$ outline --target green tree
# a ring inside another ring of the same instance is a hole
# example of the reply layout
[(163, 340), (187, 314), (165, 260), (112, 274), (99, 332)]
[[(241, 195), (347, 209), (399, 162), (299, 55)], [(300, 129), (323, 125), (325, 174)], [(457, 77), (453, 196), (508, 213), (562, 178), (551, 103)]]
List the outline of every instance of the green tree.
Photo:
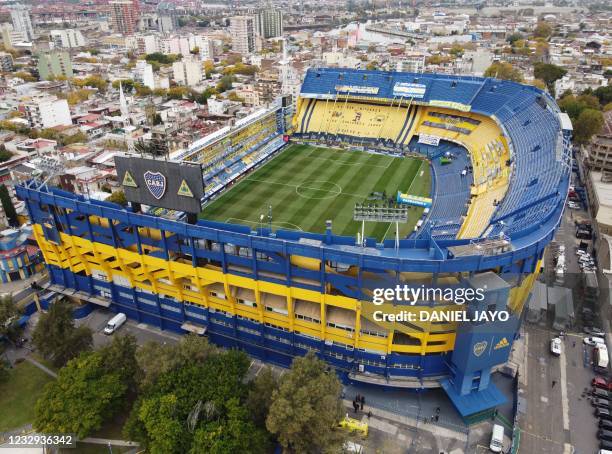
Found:
[(220, 93), (224, 92), (228, 90), (232, 89), (234, 77), (230, 75), (224, 75), (220, 80), (216, 87), (216, 90)]
[(600, 87), (593, 91), (593, 95), (597, 97), (598, 98), (601, 105), (606, 105), (612, 102), (612, 84), (605, 87)]
[(512, 45), (514, 45), (517, 41), (525, 39), (524, 38), (524, 36), (520, 33), (517, 32), (510, 35), (506, 38), (506, 41)]
[(247, 408), (240, 404), (239, 399), (234, 397), (229, 399), (225, 405), (226, 413), (226, 418), (222, 421), (217, 420), (209, 421), (195, 432), (190, 454), (211, 453), (227, 454), (242, 453), (265, 453), (267, 445), (265, 432), (256, 428), (252, 420), (250, 420)]
[(265, 427), (265, 423), (272, 403), (273, 394), (278, 388), (279, 384), (270, 367), (264, 367), (251, 383), (247, 399), (247, 405), (251, 416), (256, 425), (261, 427)]
[(75, 327), (72, 312), (72, 306), (63, 300), (51, 304), (47, 312), (41, 315), (33, 333), (32, 340), (37, 349), (41, 354), (52, 361), (55, 366), (64, 366), (69, 360), (74, 358), (84, 351), (91, 349), (92, 345), (92, 331), (86, 326)]
[(103, 423), (123, 408), (122, 402), (128, 388), (127, 384), (122, 381), (122, 374), (114, 367), (110, 367), (104, 351), (84, 353), (78, 358), (72, 360), (64, 367), (60, 369), (57, 380), (46, 385), (43, 393), (35, 405), (35, 415), (34, 426), (37, 431), (48, 433), (74, 433), (80, 438), (87, 437), (91, 432), (100, 428)]
[(18, 338), (21, 331), (17, 323), (20, 313), (20, 311), (15, 304), (11, 295), (0, 296), (0, 337), (5, 336), (11, 340), (15, 340)]
[(7, 218), (10, 225), (13, 226), (18, 226), (19, 224), (17, 213), (8, 189), (5, 184), (0, 184), (0, 203)]
[(574, 142), (578, 144), (584, 144), (588, 143), (593, 135), (599, 133), (603, 127), (604, 121), (603, 115), (601, 111), (589, 108), (586, 108), (581, 112), (576, 121), (573, 122), (574, 132)]
[(561, 109), (569, 115), (572, 121), (576, 121), (582, 111), (588, 108), (598, 110), (600, 108), (598, 99), (595, 96), (583, 94), (576, 97), (576, 96), (570, 94), (562, 97), (559, 101), (558, 104)]
[(505, 80), (509, 80), (517, 82), (523, 82), (523, 77), (520, 71), (514, 67), (511, 63), (498, 61), (492, 64), (485, 70), (484, 77), (492, 77)]
[(120, 83), (124, 92), (124, 93), (128, 93), (132, 91), (134, 88), (134, 81), (131, 79), (125, 79), (121, 80), (116, 80), (112, 82), (112, 87), (115, 89), (119, 89)]
[(336, 452), (345, 440), (346, 434), (337, 428), (343, 413), (340, 395), (342, 387), (336, 375), (325, 363), (311, 352), (304, 357), (294, 359), (291, 369), (281, 378), (279, 389), (274, 391), (266, 425), (269, 431), (276, 436), (283, 447), (297, 453)]
[(534, 27), (533, 36), (537, 38), (549, 38), (552, 34), (552, 28), (547, 22), (543, 21), (539, 21), (535, 28)]
[(534, 66), (534, 78), (543, 80), (546, 84), (550, 93), (554, 95), (554, 84), (557, 80), (562, 78), (567, 72), (564, 68), (557, 66), (553, 64), (541, 63), (536, 63)]
[(156, 342), (149, 342), (143, 345), (138, 351), (136, 357), (139, 367), (143, 372), (140, 384), (142, 389), (152, 386), (157, 380), (160, 375), (189, 364), (203, 363), (209, 356), (217, 351), (216, 347), (208, 343), (207, 339), (199, 336), (190, 334), (182, 337), (179, 343), (175, 344), (160, 344)]
[(5, 145), (0, 145), (0, 162), (5, 162), (11, 159), (13, 155), (13, 153), (7, 150), (4, 146)]
[[(263, 430), (255, 427), (244, 404), (248, 389), (244, 381), (250, 362), (244, 353), (237, 351), (207, 353), (201, 349), (204, 344), (192, 340), (179, 349), (179, 359), (175, 361), (167, 355), (172, 349), (160, 349), (165, 355), (164, 360), (156, 361), (149, 355), (155, 351), (150, 347), (147, 356), (149, 362), (148, 367), (160, 364), (167, 369), (161, 373), (145, 370), (146, 384), (141, 389), (140, 397), (135, 403), (124, 429), (126, 436), (139, 441), (148, 452), (167, 454), (193, 452), (228, 453), (241, 452), (256, 453), (265, 452), (266, 437)], [(192, 351), (204, 355), (204, 359), (191, 360), (182, 356)]]
[(182, 99), (189, 94), (189, 90), (187, 87), (181, 86), (175, 86), (177, 87), (172, 87), (168, 89), (167, 93), (167, 97), (170, 99), (178, 99), (178, 100)]
[(106, 201), (115, 203), (125, 207), (128, 203), (127, 199), (123, 190), (118, 190), (114, 192), (111, 195), (105, 199)]

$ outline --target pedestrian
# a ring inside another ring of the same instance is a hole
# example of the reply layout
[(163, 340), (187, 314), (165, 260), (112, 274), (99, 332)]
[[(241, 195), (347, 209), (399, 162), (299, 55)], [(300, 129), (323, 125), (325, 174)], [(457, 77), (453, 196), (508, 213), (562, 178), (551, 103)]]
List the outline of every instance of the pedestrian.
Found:
[(576, 341), (573, 341), (573, 348), (577, 347), (576, 346)]
[(369, 410), (367, 414), (368, 418), (369, 419), (370, 419), (372, 415), (372, 412), (370, 411)]
[(360, 396), (360, 409), (362, 410), (364, 409), (365, 401), (365, 396), (361, 395), (363, 396)]
[(552, 383), (552, 387), (553, 389), (556, 384), (556, 380), (553, 380)]
[(361, 395), (358, 393), (355, 398), (355, 403), (356, 401), (359, 405), (361, 399)]
[(435, 415), (439, 415), (441, 410), (440, 407), (436, 407), (435, 413), (437, 414)]
[(353, 401), (353, 406), (355, 414), (356, 413), (358, 412), (359, 404), (355, 401)]

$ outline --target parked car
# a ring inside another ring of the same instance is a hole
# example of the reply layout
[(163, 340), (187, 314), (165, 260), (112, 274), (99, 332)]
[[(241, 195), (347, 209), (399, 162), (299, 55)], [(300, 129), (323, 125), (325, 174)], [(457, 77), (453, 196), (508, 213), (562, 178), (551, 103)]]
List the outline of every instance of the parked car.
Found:
[(561, 339), (557, 337), (553, 338), (550, 342), (550, 351), (552, 355), (556, 356), (560, 356), (561, 354)]
[(597, 434), (599, 440), (601, 440), (612, 441), (612, 431), (601, 429), (603, 430), (599, 430)]
[(591, 384), (593, 387), (600, 388), (606, 390), (610, 389), (609, 388), (610, 384), (605, 378), (598, 376), (593, 378)]
[(594, 413), (596, 417), (600, 418), (601, 419), (612, 420), (612, 416), (609, 410), (608, 409), (596, 408)]
[(591, 393), (594, 398), (612, 399), (612, 393), (604, 389), (597, 388), (593, 388)]
[(583, 331), (586, 333), (596, 337), (604, 338), (605, 334), (605, 333), (602, 329), (592, 326), (585, 326)]
[(606, 398), (594, 398), (591, 402), (594, 407), (605, 408), (610, 408), (610, 401)]
[(600, 420), (598, 423), (598, 427), (603, 428), (607, 428), (607, 430), (612, 430), (612, 421), (604, 420)]
[(599, 344), (605, 344), (605, 340), (604, 339), (600, 337), (596, 337), (592, 336), (593, 337), (588, 337), (583, 339), (583, 343), (590, 346), (595, 346)]

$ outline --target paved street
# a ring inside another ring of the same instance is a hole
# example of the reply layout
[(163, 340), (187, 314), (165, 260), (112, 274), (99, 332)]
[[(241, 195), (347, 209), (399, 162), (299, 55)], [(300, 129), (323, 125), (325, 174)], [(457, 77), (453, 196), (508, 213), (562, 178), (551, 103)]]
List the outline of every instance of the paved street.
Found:
[[(559, 334), (550, 328), (553, 314), (549, 311), (546, 318), (538, 325), (526, 323), (523, 326), (523, 340), (527, 348), (526, 364), (521, 368), (520, 383), (520, 395), (525, 406), (519, 420), (521, 431), (521, 452), (551, 454), (574, 452), (578, 454), (597, 453), (599, 446), (596, 436), (597, 428), (597, 420), (587, 394), (590, 389), (590, 381), (595, 376), (590, 363), (591, 349), (584, 346), (582, 340), (585, 336), (582, 332), (581, 313), (583, 302), (581, 290), (581, 273), (575, 252), (580, 240), (575, 238), (574, 221), (579, 218), (589, 220), (589, 213), (584, 210), (571, 210), (567, 209), (555, 240), (557, 244), (565, 246), (565, 257), (566, 269), (564, 279), (564, 286), (573, 289), (575, 311), (577, 322), (575, 327), (569, 330), (563, 341), (562, 355), (558, 358), (550, 354), (550, 340)], [(552, 271), (547, 268), (547, 276)]]

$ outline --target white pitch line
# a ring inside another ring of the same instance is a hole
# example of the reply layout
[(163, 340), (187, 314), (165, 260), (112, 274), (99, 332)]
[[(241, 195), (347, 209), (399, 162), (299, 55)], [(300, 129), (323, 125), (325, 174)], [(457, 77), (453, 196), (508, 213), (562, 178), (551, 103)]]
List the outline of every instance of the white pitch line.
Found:
[[(255, 181), (263, 183), (278, 185), (286, 186), (287, 187), (291, 187), (295, 189), (300, 187), (304, 187), (306, 189), (311, 189), (320, 191), (331, 192), (330, 190), (316, 188), (305, 186), (302, 184), (298, 185), (271, 181), (267, 180), (261, 180), (249, 177), (245, 180), (251, 181)], [(341, 192), (336, 194), (339, 196), (342, 195), (346, 195), (358, 198), (364, 198), (364, 195), (349, 193), (343, 191), (341, 185), (336, 185), (341, 188)], [(308, 182), (303, 183), (307, 184)]]

